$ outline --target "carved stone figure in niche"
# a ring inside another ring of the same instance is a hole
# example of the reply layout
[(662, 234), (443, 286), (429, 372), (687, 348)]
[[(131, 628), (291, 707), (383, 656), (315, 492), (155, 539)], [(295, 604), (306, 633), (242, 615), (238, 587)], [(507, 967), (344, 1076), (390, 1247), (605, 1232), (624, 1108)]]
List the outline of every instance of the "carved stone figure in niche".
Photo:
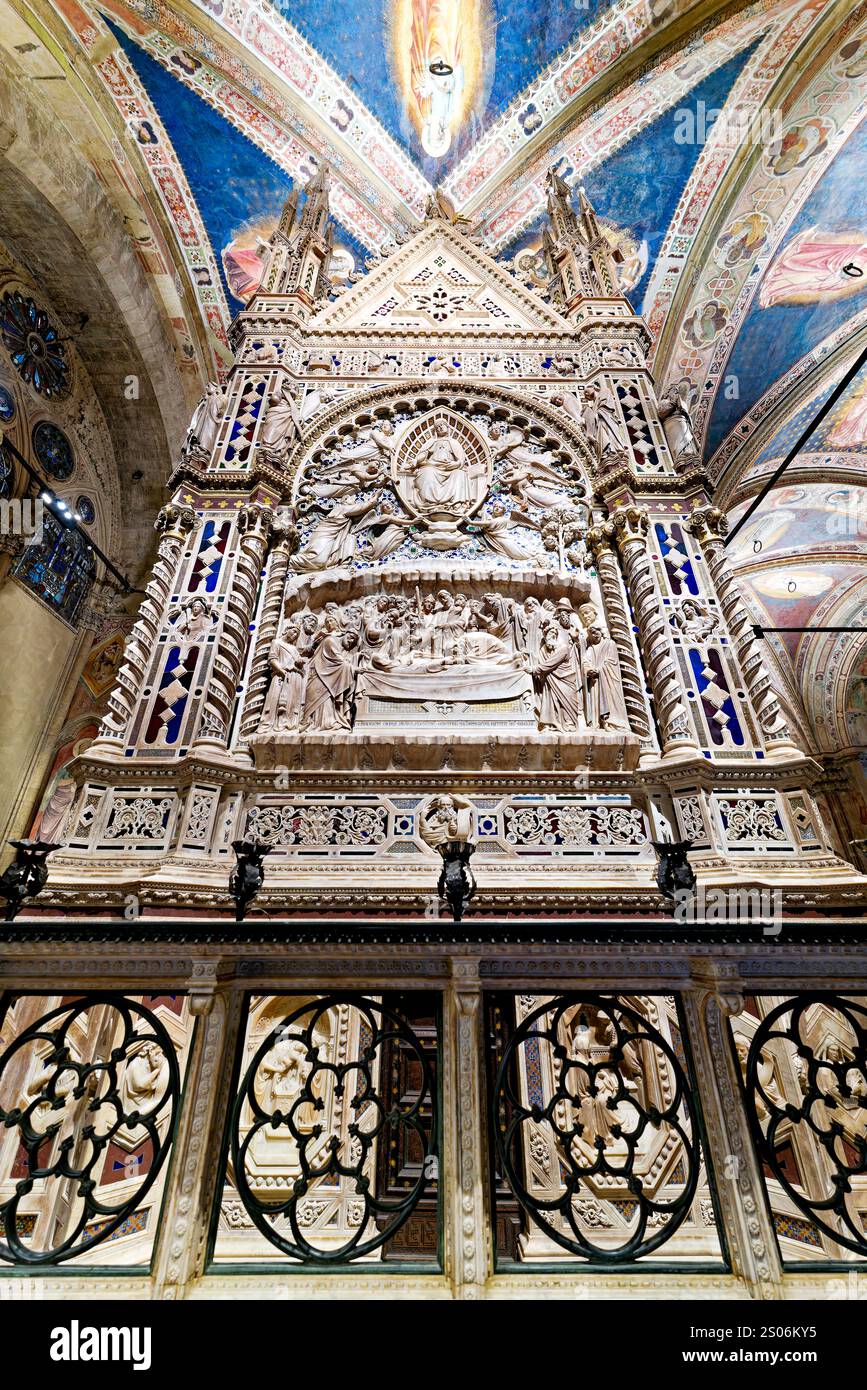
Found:
[(290, 567), (299, 572), (310, 572), (349, 562), (355, 553), (357, 532), (363, 528), (354, 524), (367, 515), (376, 505), (376, 497), (357, 503), (348, 503), (335, 506), (315, 527), (304, 546), (290, 558)]
[(698, 601), (688, 598), (683, 600), (671, 620), (672, 624), (685, 638), (697, 642), (704, 642), (712, 636), (716, 627), (716, 621)]
[(618, 1094), (618, 1080), (614, 1070), (598, 1066), (604, 1057), (598, 1046), (595, 1028), (591, 1028), (585, 1016), (581, 1014), (572, 1032), (569, 1043), (569, 1082), (577, 1107), (577, 1120), (580, 1131), (572, 1141), (586, 1153), (595, 1155), (595, 1150), (607, 1148), (619, 1124), (617, 1113), (609, 1104)]
[(185, 441), (185, 451), (210, 455), (216, 442), (219, 426), (226, 408), (227, 390), (211, 380), (192, 416)]
[(619, 657), (615, 643), (596, 626), (591, 626), (587, 632), (583, 661), (585, 680), (585, 710), (589, 726), (604, 729), (628, 730), (629, 724), (622, 691)]
[(511, 533), (517, 524), (538, 532), (540, 528), (539, 523), (527, 513), (517, 508), (510, 511), (502, 502), (496, 501), (487, 515), (475, 518), (468, 528), (471, 533), (479, 533), (488, 546), (497, 553), (510, 560), (521, 560), (529, 558), (534, 548), (529, 548), (516, 536)]
[(424, 842), (435, 849), (451, 840), (473, 841), (473, 804), (466, 798), (457, 794), (435, 793), (422, 806), (419, 819), (419, 833)]
[(323, 637), (312, 657), (304, 706), (304, 728), (322, 730), (349, 730), (352, 723), (352, 706), (358, 668), (358, 649), (359, 635), (356, 630), (350, 629), (344, 632), (333, 632)]
[(274, 457), (281, 457), (287, 453), (292, 443), (301, 436), (302, 422), (300, 410), (288, 384), (285, 380), (278, 389), (269, 395), (269, 408), (261, 430), (260, 439), (263, 450)]
[(130, 1056), (120, 1082), (119, 1095), (125, 1112), (146, 1115), (157, 1107), (164, 1096), (169, 1077), (169, 1061), (160, 1047), (154, 1041), (146, 1041)]
[(255, 349), (252, 355), (255, 362), (268, 365), (277, 363), (279, 359), (277, 346), (274, 342), (269, 340), (261, 344), (259, 348)]
[(403, 434), (393, 457), (392, 474), (398, 495), (408, 511), (423, 518), (433, 541), (426, 534), (424, 543), (447, 549), (444, 533), (451, 531), (451, 549), (462, 543), (456, 525), (481, 505), (490, 477), (490, 457), (484, 440), (475, 428), (453, 413), (440, 410), (414, 421)]
[(283, 633), (272, 642), (269, 653), (272, 675), (261, 720), (262, 730), (273, 728), (283, 730), (297, 729), (300, 723), (305, 683), (306, 657), (300, 644), (301, 630), (299, 623), (289, 622), (285, 627)]
[(372, 351), (368, 356), (367, 367), (367, 374), (381, 376), (393, 376), (399, 373), (399, 364), (392, 358), (383, 356)]
[(459, 370), (451, 360), (437, 356), (434, 356), (427, 366), (427, 371), (430, 375), (437, 376), (455, 375)]
[(202, 640), (213, 630), (217, 620), (217, 610), (201, 596), (195, 596), (184, 601), (170, 616), (178, 633), (185, 643), (192, 644)]
[(474, 500), (470, 485), (469, 463), (462, 444), (450, 435), (446, 421), (438, 421), (434, 428), (434, 437), (400, 470), (411, 478), (411, 497), (421, 513), (453, 512), (462, 510)]
[(346, 467), (341, 466), (321, 470), (321, 477), (330, 481), (316, 482), (305, 486), (303, 492), (309, 491), (316, 499), (330, 498), (337, 499), (346, 494), (390, 484), (390, 479), (387, 471), (381, 463), (371, 460), (366, 462), (359, 462)]
[(600, 389), (596, 384), (585, 387), (584, 400), (584, 421), (587, 434), (594, 444), (600, 460), (608, 456), (622, 456), (628, 452), (628, 443), (616, 404), (607, 386)]
[(682, 460), (698, 458), (700, 453), (698, 442), (694, 431), (691, 413), (695, 403), (696, 390), (688, 380), (682, 380), (669, 388), (659, 399), (659, 415), (674, 460)]

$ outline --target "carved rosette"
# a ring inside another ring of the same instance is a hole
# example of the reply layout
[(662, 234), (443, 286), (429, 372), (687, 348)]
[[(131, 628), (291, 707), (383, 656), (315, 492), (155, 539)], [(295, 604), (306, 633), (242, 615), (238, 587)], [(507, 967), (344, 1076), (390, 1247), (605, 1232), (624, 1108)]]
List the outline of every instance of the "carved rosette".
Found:
[(690, 729), (688, 713), (681, 699), (681, 686), (670, 635), (655, 582), (647, 545), (648, 519), (647, 512), (636, 506), (616, 508), (612, 518), (613, 533), (620, 557), (635, 616), (641, 650), (654, 698), (664, 753), (696, 749), (698, 745)]
[(197, 522), (196, 512), (191, 508), (169, 503), (160, 510), (153, 528), (161, 533), (156, 560), (137, 618), (125, 646), (123, 662), (117, 674), (117, 683), (108, 698), (108, 708), (92, 751), (99, 752), (115, 749), (123, 741), (143, 685), (148, 664), (165, 621), (169, 602), (174, 586), (182, 553)]
[(708, 507), (694, 511), (687, 528), (699, 543), (721, 604), (746, 688), (766, 741), (773, 751), (798, 751), (771, 686), (771, 677), (763, 662), (752, 631), (752, 623), (725, 552), (724, 538), (728, 529), (727, 518), (718, 508)]
[(268, 573), (258, 627), (258, 635), (247, 688), (240, 728), (241, 744), (245, 745), (250, 736), (256, 732), (262, 715), (271, 674), (269, 654), (271, 645), (279, 633), (281, 612), (290, 556), (298, 549), (298, 533), (294, 527), (274, 527)]
[(651, 726), (644, 691), (643, 675), (636, 660), (630, 634), (631, 626), (624, 600), (619, 569), (614, 546), (614, 527), (608, 522), (592, 528), (585, 536), (596, 566), (605, 611), (611, 636), (617, 648), (625, 703), (631, 730), (643, 739), (650, 740)]
[(226, 602), (225, 615), (210, 674), (196, 747), (225, 749), (240, 676), (249, 638), (249, 624), (253, 615), (260, 574), (273, 520), (273, 508), (255, 501), (243, 507), (238, 512), (238, 550), (234, 573)]

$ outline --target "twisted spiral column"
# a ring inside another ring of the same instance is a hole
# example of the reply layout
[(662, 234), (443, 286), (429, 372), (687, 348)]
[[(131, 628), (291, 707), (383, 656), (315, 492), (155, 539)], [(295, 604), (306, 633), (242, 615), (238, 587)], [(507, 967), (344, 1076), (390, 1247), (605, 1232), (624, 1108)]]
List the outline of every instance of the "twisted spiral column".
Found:
[(289, 560), (298, 546), (298, 534), (294, 527), (274, 529), (268, 572), (260, 615), (257, 637), (240, 724), (240, 737), (243, 747), (256, 731), (260, 721), (271, 677), (270, 648), (279, 631)]
[(669, 755), (698, 750), (699, 746), (691, 729), (688, 713), (681, 697), (682, 690), (669, 629), (656, 585), (647, 544), (648, 520), (646, 511), (635, 506), (617, 507), (611, 518), (615, 540), (620, 557), (635, 617), (644, 664), (653, 694), (663, 747), (663, 755)]
[(213, 663), (208, 679), (207, 694), (194, 747), (198, 750), (226, 750), (232, 713), (249, 636), (249, 624), (253, 614), (260, 574), (273, 520), (273, 508), (255, 501), (243, 507), (238, 512), (238, 550), (233, 577), (227, 596), (223, 624), (215, 650)]
[(753, 633), (751, 620), (725, 552), (724, 538), (728, 530), (728, 520), (718, 508), (709, 507), (696, 510), (688, 523), (688, 529), (699, 543), (724, 615), (746, 689), (768, 747), (769, 755), (776, 756), (799, 752), (771, 687), (771, 677), (764, 664)]
[(169, 504), (160, 509), (153, 528), (161, 533), (156, 560), (136, 620), (125, 645), (123, 662), (117, 674), (117, 683), (108, 698), (108, 708), (90, 752), (115, 751), (123, 743), (144, 684), (146, 672), (164, 622), (182, 554), (197, 520), (195, 511), (189, 507)]
[(635, 656), (631, 638), (631, 625), (622, 590), (620, 571), (614, 546), (614, 529), (610, 521), (591, 528), (586, 537), (591, 550), (599, 579), (602, 598), (611, 636), (617, 648), (625, 704), (631, 730), (643, 740), (650, 740), (651, 726), (644, 691), (644, 680)]

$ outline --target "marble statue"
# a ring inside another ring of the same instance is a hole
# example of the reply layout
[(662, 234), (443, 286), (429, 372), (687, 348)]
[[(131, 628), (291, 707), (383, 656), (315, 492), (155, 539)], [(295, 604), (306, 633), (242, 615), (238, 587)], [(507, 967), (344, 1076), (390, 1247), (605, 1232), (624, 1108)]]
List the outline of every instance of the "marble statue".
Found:
[(541, 728), (565, 731), (576, 731), (585, 727), (579, 682), (576, 678), (576, 662), (574, 645), (568, 633), (553, 623), (544, 628), (538, 656), (534, 662), (533, 669), (539, 692), (539, 723)]
[(717, 625), (716, 621), (698, 601), (691, 598), (685, 598), (671, 617), (672, 625), (687, 639), (697, 642), (704, 642), (713, 635)]
[(502, 458), (507, 461), (503, 473), (503, 482), (516, 497), (526, 504), (541, 507), (553, 506), (562, 501), (562, 492), (568, 485), (552, 465), (554, 455), (549, 451), (535, 453), (527, 443), (527, 432), (522, 429), (507, 430), (496, 423), (490, 429), (488, 438), (493, 447), (495, 461)]
[(288, 622), (281, 635), (272, 642), (269, 652), (272, 677), (267, 694), (260, 727), (264, 730), (271, 728), (282, 730), (296, 729), (300, 723), (306, 676), (306, 657), (299, 640), (301, 636), (301, 628), (297, 622)]
[(469, 463), (463, 445), (450, 434), (446, 421), (436, 422), (433, 437), (404, 465), (402, 472), (409, 475), (411, 482), (411, 496), (420, 512), (429, 512), (461, 510), (474, 501), (474, 493), (470, 486)]
[(303, 728), (310, 730), (349, 730), (352, 722), (352, 705), (358, 666), (358, 633), (351, 629), (344, 632), (334, 632), (324, 637), (315, 650), (310, 665), (303, 715)]
[(610, 455), (620, 456), (628, 452), (628, 443), (616, 404), (608, 388), (590, 385), (585, 388), (584, 397), (584, 422), (587, 434), (595, 446), (597, 454), (600, 460)]
[(538, 532), (540, 528), (538, 522), (527, 513), (517, 508), (510, 510), (501, 501), (496, 501), (492, 505), (488, 514), (474, 519), (469, 529), (480, 534), (487, 545), (496, 553), (509, 560), (524, 560), (531, 556), (535, 547), (529, 547), (513, 533), (515, 526), (526, 527)]
[(354, 525), (368, 514), (377, 504), (374, 496), (359, 503), (347, 503), (335, 506), (317, 523), (304, 546), (290, 558), (290, 567), (301, 572), (315, 571), (346, 563), (351, 560), (355, 552), (357, 531), (361, 528)]
[(120, 1081), (119, 1094), (125, 1112), (147, 1115), (157, 1107), (164, 1096), (169, 1077), (169, 1062), (161, 1048), (154, 1041), (145, 1041), (129, 1058)]
[(185, 450), (210, 455), (214, 447), (227, 402), (227, 389), (214, 382), (210, 381), (192, 416), (185, 441)]
[(692, 409), (695, 403), (696, 391), (689, 381), (683, 380), (670, 387), (658, 400), (659, 415), (673, 458), (679, 460), (699, 457), (700, 451), (692, 421)]
[(583, 661), (585, 680), (585, 712), (588, 725), (602, 729), (629, 730), (629, 724), (622, 689), (619, 659), (615, 643), (596, 626), (592, 626), (587, 630)]
[(302, 427), (301, 416), (298, 405), (286, 381), (269, 396), (269, 406), (260, 435), (260, 443), (265, 452), (276, 457), (283, 457), (295, 439), (300, 438)]
[(201, 641), (214, 629), (218, 616), (216, 609), (203, 596), (195, 595), (183, 602), (170, 616), (177, 632), (186, 644), (192, 644)]

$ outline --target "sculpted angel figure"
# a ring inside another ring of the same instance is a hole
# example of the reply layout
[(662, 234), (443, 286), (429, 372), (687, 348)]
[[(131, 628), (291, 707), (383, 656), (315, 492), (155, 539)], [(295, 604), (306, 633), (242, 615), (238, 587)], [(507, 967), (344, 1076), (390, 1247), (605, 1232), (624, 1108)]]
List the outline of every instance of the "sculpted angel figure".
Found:
[(700, 642), (706, 641), (714, 632), (716, 625), (716, 621), (698, 601), (691, 598), (685, 598), (681, 603), (679, 609), (672, 615), (671, 624), (681, 632), (684, 637)]
[(392, 420), (386, 419), (358, 433), (355, 444), (348, 449), (342, 452), (340, 465), (334, 465), (342, 467), (344, 460), (358, 461), (375, 460), (389, 461), (395, 442), (395, 429)]
[(290, 560), (290, 567), (297, 572), (311, 572), (346, 563), (354, 557), (357, 531), (362, 528), (354, 525), (377, 505), (377, 499), (373, 497), (354, 504), (346, 503), (333, 506), (328, 514), (315, 526), (306, 543)]
[(404, 515), (391, 506), (386, 506), (370, 523), (371, 537), (359, 548), (365, 559), (381, 559), (397, 549), (406, 537), (410, 529), (415, 523), (415, 519)]
[(561, 490), (568, 486), (552, 465), (554, 456), (550, 451), (535, 453), (527, 444), (527, 432), (522, 429), (507, 430), (499, 424), (493, 424), (489, 432), (489, 441), (494, 445), (494, 459), (506, 458), (507, 462), (503, 475), (503, 480), (514, 495), (527, 504), (544, 507), (554, 505), (563, 498), (550, 487), (551, 483)]
[(471, 532), (480, 533), (487, 545), (497, 553), (510, 560), (528, 559), (534, 550), (527, 548), (518, 537), (512, 534), (513, 528), (517, 525), (539, 531), (539, 523), (525, 512), (519, 509), (510, 510), (500, 501), (493, 503), (488, 515), (474, 519), (470, 528)]

